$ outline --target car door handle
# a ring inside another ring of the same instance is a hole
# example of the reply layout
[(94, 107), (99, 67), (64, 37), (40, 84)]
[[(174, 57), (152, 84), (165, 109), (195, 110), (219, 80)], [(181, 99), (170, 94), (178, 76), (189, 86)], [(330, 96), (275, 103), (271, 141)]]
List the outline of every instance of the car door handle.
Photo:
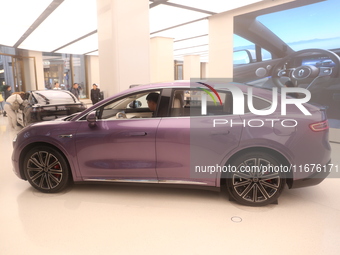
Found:
[(222, 132), (211, 132), (210, 135), (227, 135), (231, 132), (229, 131), (226, 131)]
[(67, 134), (69, 135), (59, 135), (60, 138), (71, 138), (74, 136), (71, 134)]
[(145, 132), (131, 132), (127, 134), (130, 136), (145, 136), (148, 134)]

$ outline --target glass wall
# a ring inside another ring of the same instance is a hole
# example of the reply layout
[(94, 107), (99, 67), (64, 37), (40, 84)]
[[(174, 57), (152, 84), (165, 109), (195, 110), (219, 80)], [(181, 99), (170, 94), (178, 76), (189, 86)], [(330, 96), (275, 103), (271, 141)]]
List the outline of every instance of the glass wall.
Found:
[(12, 88), (12, 92), (17, 91), (25, 91), (28, 89), (30, 90), (36, 88), (36, 78), (35, 61), (34, 57), (21, 56), (16, 49), (9, 47), (4, 46), (0, 46), (0, 91), (2, 86), (8, 85)]
[(85, 57), (82, 55), (77, 55), (54, 53), (48, 53), (44, 52), (43, 55), (44, 77), (45, 85), (45, 89), (53, 89), (55, 83), (58, 82), (62, 90), (70, 90), (73, 83), (78, 83), (80, 88), (80, 98), (88, 98), (87, 92), (87, 88), (85, 70)]
[(53, 89), (55, 83), (58, 82), (61, 88), (65, 90), (69, 90), (72, 86), (71, 76), (70, 60), (71, 58), (69, 54), (49, 53), (43, 53), (43, 61), (44, 75), (45, 89)]
[(79, 84), (80, 92), (79, 97), (82, 98), (87, 98), (87, 92), (88, 90), (86, 84), (85, 64), (85, 59), (84, 55), (72, 55), (72, 67), (73, 79), (73, 83), (77, 83)]
[[(43, 54), (44, 81), (45, 89), (53, 89), (56, 82), (58, 82), (62, 90), (70, 90), (73, 83), (78, 83), (80, 90), (80, 99), (88, 98), (85, 68), (85, 55), (77, 55), (53, 53), (44, 52)], [(7, 85), (11, 86), (13, 92), (16, 91), (37, 90), (35, 63), (35, 57), (23, 56), (13, 48), (4, 46), (0, 46), (0, 93), (3, 86)]]
[(174, 72), (175, 76), (175, 80), (183, 80), (183, 61), (181, 61), (175, 60), (174, 63), (174, 68), (175, 68)]
[(8, 47), (4, 46), (0, 46), (0, 91), (3, 85), (8, 85), (12, 87), (12, 91), (14, 91), (15, 85), (12, 64), (12, 56), (10, 55), (15, 55), (15, 49), (13, 48)]

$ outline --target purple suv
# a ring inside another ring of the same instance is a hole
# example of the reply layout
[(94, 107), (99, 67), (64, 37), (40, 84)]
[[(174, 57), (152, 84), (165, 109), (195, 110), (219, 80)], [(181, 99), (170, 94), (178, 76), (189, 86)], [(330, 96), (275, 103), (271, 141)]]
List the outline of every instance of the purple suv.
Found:
[[(172, 83), (137, 86), (100, 102), (80, 113), (75, 114), (59, 120), (33, 124), (20, 131), (13, 143), (14, 149), (12, 157), (14, 171), (19, 178), (26, 180), (36, 189), (43, 192), (58, 192), (66, 188), (70, 182), (102, 182), (157, 183), (171, 186), (179, 184), (195, 187), (220, 190), (221, 186), (226, 185), (230, 198), (245, 205), (258, 206), (275, 203), (286, 184), (291, 188), (314, 185), (320, 183), (329, 173), (331, 151), (328, 141), (328, 125), (324, 110), (306, 103), (300, 104), (288, 96), (285, 100), (271, 91), (257, 88), (248, 89), (249, 87), (241, 84), (231, 83), (221, 86), (201, 83), (178, 82)], [(158, 93), (157, 108), (154, 112), (150, 111), (146, 97), (151, 93)]]

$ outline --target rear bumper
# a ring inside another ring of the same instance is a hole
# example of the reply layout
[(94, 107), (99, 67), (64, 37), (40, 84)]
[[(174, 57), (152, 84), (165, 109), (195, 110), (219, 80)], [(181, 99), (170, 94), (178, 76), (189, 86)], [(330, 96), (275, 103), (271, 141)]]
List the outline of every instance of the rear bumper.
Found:
[(331, 161), (329, 161), (324, 169), (323, 168), (320, 172), (316, 172), (307, 178), (295, 180), (293, 182), (291, 188), (299, 188), (317, 185), (318, 184), (320, 183), (330, 174), (331, 170)]

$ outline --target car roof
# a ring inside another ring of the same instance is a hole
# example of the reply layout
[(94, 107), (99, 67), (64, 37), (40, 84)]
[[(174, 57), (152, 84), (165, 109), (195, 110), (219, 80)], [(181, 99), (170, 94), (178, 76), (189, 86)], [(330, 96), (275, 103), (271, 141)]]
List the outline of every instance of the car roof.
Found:
[(64, 90), (36, 90), (31, 92), (34, 96), (34, 97), (38, 102), (36, 103), (40, 104), (44, 104), (48, 103), (45, 101), (48, 101), (50, 105), (59, 104), (66, 104), (80, 103), (77, 99), (73, 94), (68, 91)]
[[(213, 88), (217, 85), (232, 85), (237, 87), (243, 91), (241, 92), (247, 93), (248, 87), (252, 87), (255, 94), (259, 96), (263, 95), (262, 96), (271, 98), (272, 92), (273, 91), (248, 85), (241, 83), (227, 81), (219, 80), (206, 81), (204, 80), (191, 81), (185, 80), (177, 80), (179, 81), (160, 83), (155, 83), (135, 86), (127, 90), (121, 92), (116, 95), (117, 96), (123, 95), (129, 93), (136, 91), (137, 92), (145, 90), (157, 89), (168, 88), (182, 88), (193, 89), (198, 87), (202, 88), (206, 88), (206, 84)], [(228, 91), (228, 88), (220, 88), (219, 86), (218, 90), (222, 90)]]
[[(180, 81), (148, 84), (135, 86), (131, 88), (124, 91), (118, 93), (103, 100), (101, 104), (106, 104), (106, 102), (110, 102), (113, 99), (123, 97), (129, 94), (163, 89), (167, 88), (174, 89), (178, 88), (179, 89), (188, 89), (188, 90), (199, 87), (204, 88), (208, 88), (198, 82), (201, 82), (210, 85), (213, 89), (217, 85), (222, 85), (222, 84), (235, 86), (241, 90), (244, 94), (248, 94), (248, 89), (251, 88), (253, 96), (261, 98), (271, 102), (273, 97), (273, 91), (270, 89), (256, 87), (241, 83), (222, 81), (218, 81), (218, 80), (210, 82), (208, 81), (184, 81), (182, 80)], [(93, 106), (88, 108), (78, 115), (71, 120), (76, 120), (81, 118), (93, 110), (97, 106)], [(318, 107), (308, 104), (308, 109), (315, 109), (313, 110), (319, 109)], [(227, 91), (231, 91), (227, 87), (225, 88), (218, 88), (217, 91), (221, 91), (222, 90)], [(280, 90), (278, 90), (278, 97), (280, 93)]]

